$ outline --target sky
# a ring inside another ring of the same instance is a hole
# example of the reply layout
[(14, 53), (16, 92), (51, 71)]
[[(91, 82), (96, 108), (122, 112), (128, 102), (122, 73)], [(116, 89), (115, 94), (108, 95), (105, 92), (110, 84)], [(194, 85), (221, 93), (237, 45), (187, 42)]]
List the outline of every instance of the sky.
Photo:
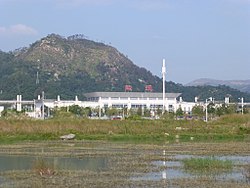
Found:
[(243, 80), (250, 79), (250, 0), (0, 0), (0, 49), (6, 52), (14, 50), (22, 47), (26, 47), (45, 36), (52, 33), (58, 34), (62, 36), (70, 36), (76, 34), (83, 34), (92, 40), (111, 45), (116, 48), (125, 55), (137, 65), (145, 68), (161, 78), (161, 73), (162, 59), (166, 58), (166, 80), (178, 83), (185, 84), (200, 78), (209, 78), (223, 80)]

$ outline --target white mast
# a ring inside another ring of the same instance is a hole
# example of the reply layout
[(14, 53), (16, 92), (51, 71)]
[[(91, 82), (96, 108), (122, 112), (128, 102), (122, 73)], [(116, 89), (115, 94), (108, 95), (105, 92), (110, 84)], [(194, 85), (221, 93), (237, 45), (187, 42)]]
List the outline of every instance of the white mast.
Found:
[(165, 111), (165, 80), (166, 70), (165, 63), (165, 59), (163, 59), (162, 72), (162, 77), (163, 81), (162, 79), (163, 83), (163, 104), (162, 115)]

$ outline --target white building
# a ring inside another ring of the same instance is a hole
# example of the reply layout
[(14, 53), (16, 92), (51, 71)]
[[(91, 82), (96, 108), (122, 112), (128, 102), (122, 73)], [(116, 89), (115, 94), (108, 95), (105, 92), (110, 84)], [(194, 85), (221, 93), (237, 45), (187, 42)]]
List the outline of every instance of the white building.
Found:
[[(92, 102), (97, 104), (97, 107), (104, 108), (120, 108), (135, 109), (143, 107), (151, 110), (162, 109), (163, 109), (163, 95), (162, 93), (140, 92), (94, 92), (90, 93), (86, 93), (85, 95), (87, 99), (87, 102)], [(171, 112), (175, 112), (179, 107), (179, 103), (176, 99), (182, 94), (180, 93), (166, 93), (165, 96), (165, 100), (164, 107), (165, 105), (165, 110)]]
[(4, 106), (0, 106), (0, 118), (1, 116), (2, 111), (4, 111)]
[[(86, 100), (80, 101), (76, 96), (74, 100), (61, 100), (59, 95), (56, 100), (54, 99), (43, 99), (39, 98), (32, 101), (23, 101), (20, 96), (17, 101), (13, 100), (14, 101), (1, 101), (4, 103), (16, 104), (19, 103), (20, 105), (23, 104), (31, 105), (33, 111), (25, 112), (28, 116), (36, 118), (44, 118), (44, 114), (43, 105), (48, 109), (45, 115), (49, 116), (50, 109), (56, 108), (67, 107), (77, 105), (84, 108), (88, 107), (94, 109), (98, 108), (100, 109), (113, 108), (122, 109), (126, 108), (129, 110), (137, 109), (140, 108), (147, 109), (154, 112), (158, 110), (158, 109), (162, 110), (164, 104), (164, 109), (169, 112), (176, 112), (177, 109), (180, 108), (186, 113), (191, 113), (192, 109), (197, 103), (191, 102), (183, 102), (181, 96), (180, 98), (181, 93), (165, 93), (165, 100), (163, 100), (163, 93), (147, 92), (94, 92), (85, 94)], [(0, 108), (0, 112), (4, 109)], [(179, 97), (179, 101), (177, 100)]]
[[(142, 108), (146, 108), (151, 111), (155, 111), (159, 109), (163, 109), (163, 93), (145, 92), (94, 92), (90, 93), (85, 93), (86, 101), (79, 101), (77, 97), (73, 100), (61, 100), (59, 95), (56, 100), (51, 99), (47, 99), (41, 100), (43, 99), (34, 100), (34, 106), (35, 106), (33, 114), (34, 115), (28, 114), (33, 117), (38, 117), (38, 118), (43, 116), (42, 105), (43, 105), (50, 109), (56, 108), (67, 107), (77, 105), (84, 108), (89, 107), (93, 109), (98, 108), (102, 109), (109, 108), (113, 108), (122, 109), (127, 108), (128, 110)], [(183, 102), (181, 97), (180, 97), (181, 93), (165, 93), (165, 98), (164, 102), (165, 110), (169, 112), (176, 112), (177, 109), (180, 108), (186, 113), (190, 113), (193, 107), (197, 104), (193, 102)], [(179, 102), (177, 98), (181, 98)]]

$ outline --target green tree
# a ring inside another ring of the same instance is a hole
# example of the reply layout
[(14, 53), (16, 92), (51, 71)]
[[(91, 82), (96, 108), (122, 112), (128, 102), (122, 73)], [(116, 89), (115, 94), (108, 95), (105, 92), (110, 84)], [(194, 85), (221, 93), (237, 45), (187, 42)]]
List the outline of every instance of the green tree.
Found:
[(137, 114), (138, 116), (142, 116), (142, 107), (139, 107), (137, 110)]
[(215, 107), (214, 103), (209, 103), (207, 107), (207, 112), (210, 114), (215, 114)]
[(69, 107), (69, 112), (70, 112), (78, 116), (82, 116), (84, 113), (83, 108), (78, 105), (73, 105)]
[(204, 116), (204, 111), (202, 106), (195, 105), (192, 109), (192, 114), (195, 116), (201, 117)]
[(184, 114), (184, 113), (181, 107), (179, 107), (176, 111), (176, 116), (183, 116)]
[(235, 113), (237, 109), (237, 105), (235, 104), (229, 104), (231, 105), (226, 105), (225, 108), (225, 113), (227, 114), (231, 114)]
[(108, 116), (112, 116), (119, 115), (119, 113), (118, 109), (114, 108), (107, 108), (106, 113)]

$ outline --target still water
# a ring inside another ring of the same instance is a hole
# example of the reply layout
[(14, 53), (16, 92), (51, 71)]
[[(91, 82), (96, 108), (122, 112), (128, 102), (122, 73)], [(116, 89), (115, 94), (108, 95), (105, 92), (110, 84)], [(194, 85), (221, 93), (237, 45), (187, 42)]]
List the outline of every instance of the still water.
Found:
[[(204, 176), (209, 176), (207, 175), (209, 174), (196, 174), (189, 172), (185, 171), (183, 168), (183, 163), (181, 162), (183, 159), (196, 158), (205, 158), (210, 156), (203, 156), (183, 155), (176, 155), (171, 158), (177, 161), (154, 161), (153, 164), (157, 166), (164, 167), (165, 170), (158, 172), (153, 172), (147, 173), (142, 176), (134, 177), (131, 179), (138, 180), (151, 180), (155, 181), (164, 180), (168, 180), (180, 178), (192, 178)], [(217, 179), (218, 180), (231, 180), (241, 182), (248, 182), (250, 183), (249, 177), (246, 177), (245, 172), (243, 168), (239, 167), (238, 168), (234, 167), (232, 171), (220, 173), (218, 174), (210, 174), (209, 177), (210, 176)], [(216, 159), (223, 160), (231, 160), (233, 163), (233, 165), (242, 165), (240, 166), (249, 165), (250, 163), (250, 156), (215, 156)]]
[[(57, 169), (66, 170), (81, 170), (100, 171), (108, 169), (109, 162), (107, 157), (85, 157), (81, 158), (73, 157), (42, 157), (30, 156), (8, 155), (0, 155), (0, 173), (3, 172), (15, 170), (31, 170), (33, 167), (35, 161), (43, 160)], [(151, 172), (138, 175), (134, 175), (131, 179), (135, 181), (148, 180), (155, 181), (168, 180), (182, 178), (195, 178), (198, 174), (193, 174), (184, 170), (182, 160), (188, 158), (192, 158), (203, 157), (205, 156), (179, 155), (173, 155), (172, 160), (168, 161), (152, 161), (153, 165), (160, 167), (164, 169), (157, 172)], [(240, 168), (233, 168), (233, 170), (225, 173), (217, 174), (214, 177), (219, 180), (233, 180), (241, 182), (249, 182), (249, 180), (244, 174), (244, 169)], [(234, 165), (250, 165), (250, 156), (214, 156), (217, 158), (223, 160), (232, 160)], [(0, 185), (8, 180), (0, 175)]]
[(86, 157), (79, 159), (81, 158), (65, 157), (46, 157), (40, 158), (42, 157), (26, 156), (20, 156), (4, 155), (0, 155), (0, 172), (8, 171), (13, 170), (31, 170), (35, 162), (39, 160), (43, 160), (47, 163), (53, 166), (58, 169), (67, 170), (90, 170), (94, 171), (106, 169), (107, 167), (107, 158), (101, 157)]

